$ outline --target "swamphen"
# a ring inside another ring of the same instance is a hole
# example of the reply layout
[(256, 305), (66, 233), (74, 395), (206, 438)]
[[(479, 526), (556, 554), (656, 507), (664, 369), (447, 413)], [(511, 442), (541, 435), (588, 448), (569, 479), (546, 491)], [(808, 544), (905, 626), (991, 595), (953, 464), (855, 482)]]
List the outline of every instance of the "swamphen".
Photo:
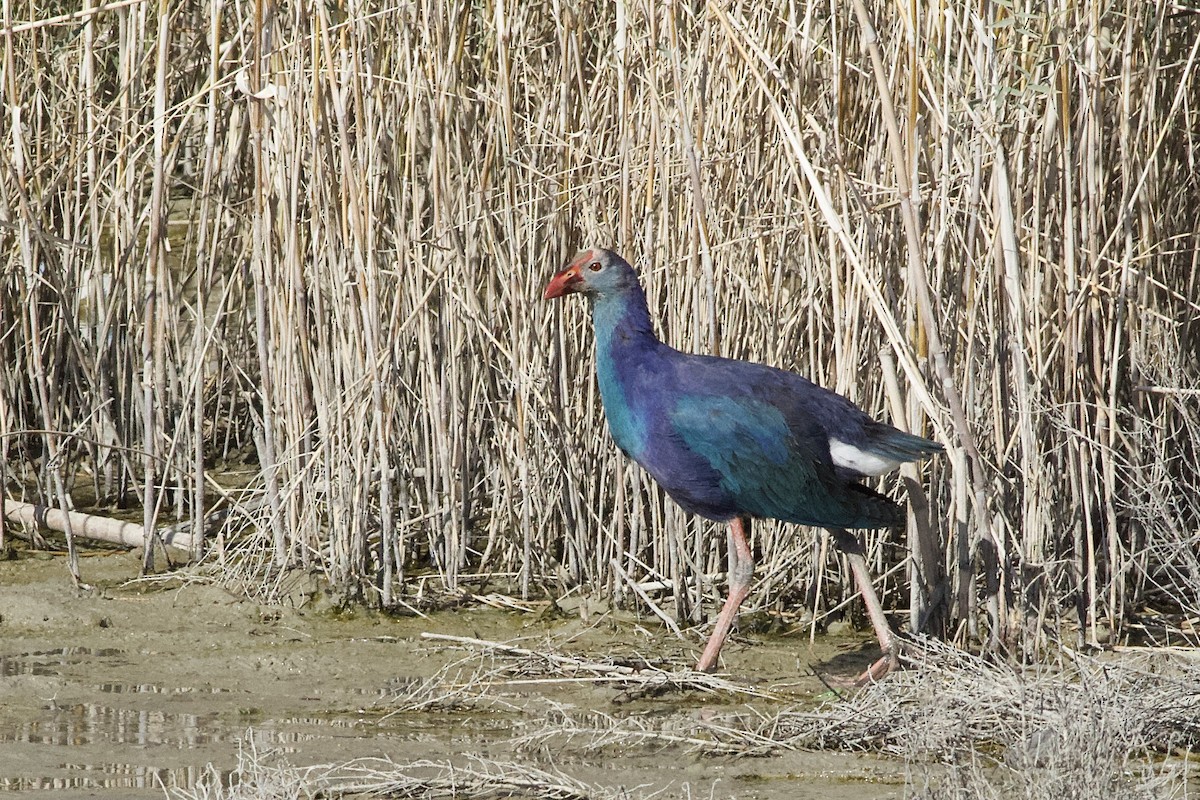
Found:
[(897, 643), (870, 580), (860, 540), (845, 528), (884, 528), (904, 524), (903, 509), (891, 500), (857, 482), (860, 478), (885, 474), (906, 463), (943, 450), (941, 445), (874, 420), (844, 397), (820, 387), (797, 374), (750, 362), (680, 352), (658, 340), (653, 330), (644, 293), (634, 269), (617, 254), (600, 248), (584, 251), (552, 278), (544, 293), (547, 299), (578, 292), (589, 298), (596, 340), (596, 365), (601, 397), (612, 436), (621, 451), (645, 468), (683, 509), (712, 520), (729, 522), (729, 595), (696, 668), (711, 671), (750, 585), (754, 564), (748, 541), (752, 518), (768, 518), (829, 529), (836, 546), (847, 555), (884, 655), (859, 678), (860, 683), (883, 677), (896, 663)]

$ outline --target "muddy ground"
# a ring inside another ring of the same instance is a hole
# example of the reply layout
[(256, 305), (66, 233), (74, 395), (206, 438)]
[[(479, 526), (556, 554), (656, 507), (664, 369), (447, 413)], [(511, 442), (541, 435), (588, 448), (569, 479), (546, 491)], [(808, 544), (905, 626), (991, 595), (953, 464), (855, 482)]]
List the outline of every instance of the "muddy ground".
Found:
[(165, 788), (191, 788), (210, 765), (225, 776), (237, 765), (239, 747), (251, 746), (266, 762), (297, 765), (338, 764), (362, 757), (385, 757), (403, 763), (427, 760), (469, 764), (474, 756), (557, 771), (592, 786), (628, 791), (628, 796), (707, 798), (895, 798), (903, 795), (903, 763), (848, 753), (791, 752), (759, 758), (701, 755), (685, 744), (652, 743), (596, 752), (534, 741), (556, 720), (642, 715), (652, 723), (690, 715), (769, 714), (782, 704), (803, 706), (827, 690), (812, 670), (852, 676), (876, 653), (868, 634), (843, 640), (756, 635), (728, 646), (725, 665), (731, 680), (775, 693), (774, 701), (725, 693), (685, 692), (632, 700), (611, 683), (575, 680), (519, 682), (499, 676), (485, 691), (496, 702), (436, 705), (393, 715), (399, 694), (411, 697), (414, 685), (456, 663), (464, 675), (485, 671), (494, 655), (421, 637), (426, 632), (473, 637), (602, 660), (614, 655), (665, 658), (665, 666), (689, 664), (700, 641), (679, 642), (656, 621), (592, 609), (540, 615), (476, 606), (409, 618), (322, 610), (319, 603), (301, 609), (259, 606), (204, 581), (135, 582), (139, 560), (137, 552), (93, 552), (82, 559), (83, 578), (93, 589), (79, 593), (71, 587), (62, 555), (24, 550), (0, 565), (0, 791), (19, 796), (161, 798)]

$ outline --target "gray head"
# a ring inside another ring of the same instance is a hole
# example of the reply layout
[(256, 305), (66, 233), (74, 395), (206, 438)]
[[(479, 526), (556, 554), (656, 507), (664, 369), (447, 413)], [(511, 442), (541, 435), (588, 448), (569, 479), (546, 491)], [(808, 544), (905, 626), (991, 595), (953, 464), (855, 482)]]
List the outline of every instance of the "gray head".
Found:
[(567, 294), (579, 292), (591, 298), (622, 293), (639, 287), (638, 275), (626, 261), (613, 251), (593, 247), (580, 253), (562, 270), (553, 277), (547, 286), (544, 295), (546, 299), (556, 298)]

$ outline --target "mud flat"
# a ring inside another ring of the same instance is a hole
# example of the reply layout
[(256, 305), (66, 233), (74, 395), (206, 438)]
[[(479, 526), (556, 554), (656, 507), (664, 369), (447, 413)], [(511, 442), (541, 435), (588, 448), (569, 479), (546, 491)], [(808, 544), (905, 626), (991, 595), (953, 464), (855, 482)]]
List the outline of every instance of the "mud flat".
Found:
[(377, 614), (259, 606), (204, 581), (129, 582), (139, 569), (137, 553), (113, 550), (86, 555), (81, 569), (92, 590), (76, 593), (57, 554), (23, 551), (0, 567), (0, 793), (15, 796), (159, 798), (245, 778), (245, 765), (301, 771), (314, 765), (409, 765), (434, 776), (494, 769), (558, 776), (587, 796), (786, 798), (900, 798), (906, 771), (901, 760), (842, 752), (808, 752), (768, 747), (762, 757), (747, 757), (754, 744), (734, 731), (727, 746), (696, 738), (691, 722), (746, 731), (786, 707), (804, 706), (826, 689), (810, 670), (815, 663), (852, 674), (872, 657), (869, 640), (820, 641), (814, 650), (804, 637), (770, 639), (728, 649), (729, 678), (748, 692), (693, 689), (637, 693), (584, 670), (519, 669), (520, 656), (422, 634), (475, 638), (601, 665), (662, 658), (664, 668), (689, 664), (694, 652), (654, 621), (610, 613), (547, 615), (474, 606), (406, 619)]

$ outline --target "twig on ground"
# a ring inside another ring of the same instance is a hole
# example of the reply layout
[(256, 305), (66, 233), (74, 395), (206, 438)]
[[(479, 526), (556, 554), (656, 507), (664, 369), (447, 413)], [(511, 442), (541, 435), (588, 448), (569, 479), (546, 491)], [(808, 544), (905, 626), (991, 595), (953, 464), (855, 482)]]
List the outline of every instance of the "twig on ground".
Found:
[(667, 671), (653, 666), (647, 662), (641, 669), (625, 665), (601, 662), (493, 641), (450, 635), (424, 632), (420, 635), (425, 639), (452, 643), (517, 657), (527, 661), (521, 666), (527, 673), (532, 665), (540, 665), (556, 676), (551, 680), (558, 680), (562, 676), (573, 677), (579, 673), (641, 689), (645, 693), (658, 694), (670, 689), (682, 691), (691, 690), (713, 693), (751, 696), (766, 699), (777, 699), (777, 695), (755, 687), (734, 683), (718, 676), (689, 669)]

